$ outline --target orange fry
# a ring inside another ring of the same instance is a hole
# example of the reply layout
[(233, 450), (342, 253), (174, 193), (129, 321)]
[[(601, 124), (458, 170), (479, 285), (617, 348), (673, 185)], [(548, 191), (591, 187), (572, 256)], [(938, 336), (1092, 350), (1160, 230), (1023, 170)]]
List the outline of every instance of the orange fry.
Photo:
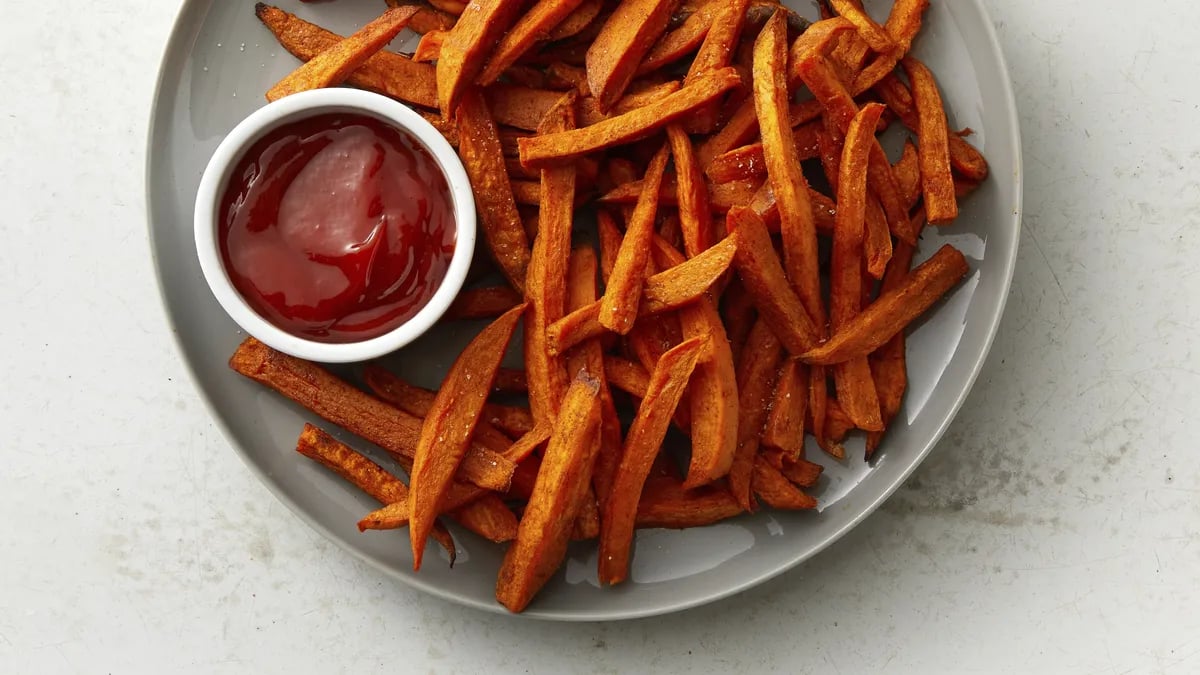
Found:
[(874, 86), (884, 77), (893, 71), (899, 61), (910, 49), (912, 41), (920, 30), (924, 11), (929, 7), (929, 0), (897, 0), (893, 5), (888, 18), (883, 27), (897, 47), (893, 52), (878, 55), (874, 61), (857, 74), (852, 88), (854, 95), (858, 95)]
[(951, 171), (947, 122), (942, 100), (934, 76), (924, 64), (912, 57), (907, 57), (901, 62), (909, 78), (918, 119), (918, 149), (925, 209), (929, 224), (942, 225), (952, 222), (957, 216), (958, 210), (953, 179)]
[[(369, 395), (338, 378), (316, 364), (281, 353), (252, 338), (246, 338), (230, 359), (230, 367), (237, 372), (273, 389), (330, 422), (383, 448), (396, 457), (414, 458), (422, 425), (421, 420)], [(488, 489), (502, 491), (507, 490), (515, 465), (503, 457), (476, 444), (471, 444), (458, 473), (460, 479)]]
[(665, 145), (652, 159), (644, 179), (646, 187), (638, 201), (626, 230), (613, 270), (601, 302), (599, 322), (606, 328), (623, 336), (630, 331), (637, 316), (653, 234), (654, 224), (658, 208), (660, 186), (669, 154)]
[[(749, 0), (734, 0), (717, 8), (713, 2), (705, 7), (715, 12), (710, 21), (710, 27), (700, 47), (688, 69), (684, 82), (690, 82), (701, 73), (708, 72), (731, 65), (733, 56), (744, 27)], [(711, 105), (685, 120), (685, 128), (692, 133), (708, 133), (712, 131), (717, 121), (718, 107)]]
[(949, 245), (945, 245), (929, 259), (917, 267), (897, 286), (881, 295), (826, 342), (800, 355), (805, 362), (826, 365), (842, 363), (854, 358), (866, 356), (903, 329), (930, 307), (965, 276), (969, 270), (965, 257), (956, 249)]
[(685, 250), (688, 257), (695, 257), (710, 247), (713, 236), (713, 226), (707, 188), (701, 168), (696, 161), (691, 139), (680, 125), (672, 124), (667, 127), (667, 133), (675, 166), (680, 227), (683, 237)]
[(607, 114), (600, 111), (597, 101), (592, 96), (585, 96), (579, 100), (579, 113), (581, 126), (590, 126), (611, 118), (649, 105), (659, 100), (664, 96), (678, 91), (681, 85), (677, 81), (669, 80), (636, 91), (632, 90), (619, 99)]
[(901, 156), (893, 166), (893, 171), (896, 176), (902, 199), (909, 209), (915, 205), (921, 194), (921, 182), (918, 155), (918, 151), (911, 141), (906, 140)]
[(663, 354), (650, 378), (649, 386), (627, 435), (618, 471), (601, 519), (598, 578), (602, 584), (614, 585), (623, 581), (627, 576), (639, 498), (650, 470), (669, 425), (672, 413), (681, 398), (705, 344), (705, 339), (696, 337), (684, 342)]
[(558, 25), (580, 5), (583, 0), (537, 0), (520, 17), (495, 48), (482, 72), (476, 79), (476, 83), (482, 86), (490, 85), (494, 82), (523, 55), (548, 37), (549, 31)]
[(590, 489), (593, 466), (599, 445), (600, 403), (597, 382), (580, 376), (569, 387), (542, 462), (532, 494), (521, 519), (516, 539), (505, 555), (497, 580), (496, 599), (511, 611), (518, 612), (524, 609), (563, 561), (573, 526)]
[(437, 30), (445, 31), (452, 27), (456, 21), (457, 17), (437, 9), (422, 0), (387, 0), (387, 5), (391, 7), (412, 6), (417, 10), (409, 21), (408, 28), (414, 32), (422, 35)]
[(607, 356), (604, 365), (606, 378), (614, 386), (640, 399), (645, 397), (649, 382), (649, 374), (640, 364), (615, 356)]
[(440, 29), (427, 32), (422, 36), (412, 55), (412, 60), (425, 63), (429, 62), (433, 62), (437, 60), (446, 31)]
[(521, 162), (529, 166), (568, 160), (603, 149), (632, 142), (644, 138), (665, 126), (714, 100), (740, 83), (740, 77), (734, 68), (726, 68), (706, 73), (677, 91), (641, 108), (609, 118), (591, 126), (571, 131), (523, 139), (519, 141)]
[(459, 104), (478, 73), (482, 70), (486, 56), (495, 46), (500, 37), (511, 27), (517, 13), (523, 6), (522, 0), (473, 0), (444, 38), (436, 67), (438, 103), (444, 117), (451, 118), (455, 116)]
[(762, 445), (779, 450), (787, 457), (794, 459), (802, 458), (804, 454), (804, 424), (810, 392), (806, 365), (796, 360), (788, 359), (781, 364), (769, 411), (762, 433)]
[(583, 0), (573, 11), (549, 32), (548, 41), (555, 42), (577, 35), (593, 24), (605, 4), (602, 0)]
[(472, 288), (461, 291), (447, 310), (441, 320), (485, 319), (497, 317), (521, 303), (523, 299), (520, 294), (508, 286), (496, 286)]
[(705, 526), (737, 516), (744, 510), (726, 490), (710, 487), (686, 491), (678, 480), (666, 478), (648, 481), (637, 507), (636, 528), (658, 528), (681, 529)]
[[(707, 176), (715, 183), (721, 183), (739, 179), (752, 179), (766, 177), (767, 170), (761, 141), (735, 148), (714, 158), (705, 171)], [(798, 127), (793, 130), (794, 143), (798, 157), (801, 161), (818, 157), (817, 132), (820, 122), (812, 122)]]
[[(873, 90), (906, 127), (914, 131), (919, 131), (920, 125), (912, 94), (906, 85), (893, 73), (889, 73), (876, 84)], [(980, 182), (987, 178), (989, 171), (988, 163), (981, 153), (957, 134), (949, 134), (948, 141), (950, 160), (953, 170), (968, 180)]]
[(874, 51), (882, 53), (890, 53), (898, 48), (886, 30), (867, 15), (860, 5), (851, 0), (828, 0), (835, 11), (853, 24), (862, 38)]
[(539, 89), (503, 83), (496, 83), (484, 89), (485, 100), (496, 124), (508, 126), (529, 131), (537, 131), (547, 112), (558, 104), (564, 93), (548, 89)]
[(892, 237), (885, 216), (877, 198), (872, 195), (868, 199), (866, 204), (864, 241), (865, 269), (870, 276), (876, 279), (881, 279), (893, 252)]
[(636, 74), (641, 75), (651, 73), (665, 66), (680, 60), (700, 47), (711, 27), (716, 10), (715, 3), (710, 2), (705, 4), (686, 18), (681, 25), (667, 32), (656, 42), (637, 67)]
[(791, 510), (804, 510), (815, 509), (817, 505), (816, 499), (805, 493), (798, 487), (788, 480), (783, 474), (760, 454), (755, 460), (754, 466), (753, 491), (769, 506), (776, 509)]
[[(418, 63), (397, 53), (381, 50), (369, 58), (350, 74), (346, 81), (352, 85), (421, 106), (437, 107), (437, 93), (434, 68), (428, 64)], [(308, 61), (341, 43), (344, 38), (273, 6), (258, 3), (255, 8), (256, 16), (274, 35), (284, 49), (302, 61)]]
[(501, 271), (512, 286), (519, 291), (524, 291), (525, 276), (531, 254), (529, 242), (519, 215), (504, 165), (503, 151), (495, 123), (483, 98), (477, 90), (471, 89), (462, 95), (462, 104), (457, 111), (460, 133), (459, 152), (475, 193), (481, 228), (488, 246)]
[(622, 95), (653, 45), (664, 33), (674, 4), (673, 0), (625, 0), (617, 5), (587, 50), (586, 61), (589, 89), (598, 102), (601, 111), (606, 112)]
[(525, 310), (525, 306), (520, 306), (504, 314), (480, 333), (463, 351), (448, 372), (423, 424), (415, 454), (410, 486), (411, 498), (410, 523), (414, 570), (419, 570), (424, 550), (424, 542), (432, 526), (441, 503), (459, 466), (468, 451), (471, 437), (483, 412), (483, 406), (508, 343)]
[(738, 366), (737, 381), (739, 389), (739, 414), (737, 436), (737, 447), (729, 478), (730, 492), (745, 511), (755, 509), (751, 488), (754, 460), (758, 453), (763, 425), (767, 417), (777, 367), (782, 357), (782, 345), (765, 321), (757, 320), (751, 329), (742, 352), (742, 359)]
[[(368, 364), (364, 369), (363, 378), (369, 389), (381, 399), (415, 417), (424, 418), (432, 407), (437, 393), (414, 385), (376, 364)], [(511, 435), (515, 437), (526, 433), (533, 428), (533, 422), (528, 410), (514, 406), (485, 403), (483, 416), (476, 428), (476, 434), (480, 435), (486, 430), (495, 435)], [(495, 444), (488, 443), (487, 447), (503, 454), (512, 441), (506, 439), (499, 450)]]

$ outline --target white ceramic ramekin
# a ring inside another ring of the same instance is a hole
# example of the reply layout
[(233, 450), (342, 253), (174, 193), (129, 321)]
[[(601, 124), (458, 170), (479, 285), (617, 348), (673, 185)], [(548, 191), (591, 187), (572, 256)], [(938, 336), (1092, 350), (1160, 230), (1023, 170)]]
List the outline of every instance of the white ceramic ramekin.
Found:
[[(475, 247), (476, 231), (476, 210), (470, 183), (462, 163), (454, 150), (436, 129), (415, 112), (399, 102), (377, 94), (349, 88), (329, 88), (295, 94), (264, 106), (239, 123), (220, 144), (207, 166), (198, 190), (194, 215), (195, 240), (198, 257), (207, 282), (220, 305), (243, 330), (275, 349), (301, 358), (328, 363), (345, 363), (372, 359), (404, 347), (429, 329), (444, 313), (464, 284)], [(314, 341), (288, 333), (258, 314), (246, 301), (232, 283), (220, 253), (218, 232), (220, 203), (232, 169), (251, 146), (265, 134), (284, 124), (312, 116), (339, 112), (363, 114), (380, 120), (410, 134), (430, 152), (443, 172), (450, 191), (456, 226), (456, 245), (444, 279), (428, 303), (407, 321), (386, 334), (359, 342), (327, 343)]]

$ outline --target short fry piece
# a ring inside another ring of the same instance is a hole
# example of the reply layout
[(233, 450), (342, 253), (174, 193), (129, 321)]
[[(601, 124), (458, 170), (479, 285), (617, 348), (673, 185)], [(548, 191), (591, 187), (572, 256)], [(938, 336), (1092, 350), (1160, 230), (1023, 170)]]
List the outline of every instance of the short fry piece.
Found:
[(602, 584), (616, 585), (627, 577), (639, 496), (666, 432), (673, 412), (683, 394), (706, 341), (701, 338), (692, 338), (664, 353), (652, 373), (646, 396), (642, 401), (625, 441), (622, 457), (609, 498), (606, 503), (601, 523), (599, 555), (599, 579)]
[(565, 555), (572, 528), (590, 489), (592, 469), (599, 445), (600, 411), (597, 382), (581, 376), (571, 384), (566, 395), (531, 496), (521, 520), (516, 539), (505, 555), (497, 580), (496, 595), (499, 602), (514, 613), (523, 610), (560, 565)]
[(606, 112), (622, 96), (643, 60), (655, 42), (665, 31), (674, 4), (673, 0), (626, 0), (618, 3), (587, 51), (586, 61), (589, 89), (599, 104), (600, 112)]
[(433, 62), (437, 60), (446, 32), (445, 30), (435, 30), (424, 33), (413, 53), (412, 60), (419, 62)]
[(962, 253), (949, 245), (945, 245), (929, 259), (917, 267), (895, 288), (883, 293), (872, 303), (823, 344), (799, 355), (805, 362), (823, 365), (831, 365), (869, 354), (907, 326), (967, 275), (969, 268)]
[(746, 341), (738, 368), (737, 379), (739, 390), (739, 415), (737, 437), (737, 447), (729, 476), (730, 492), (743, 509), (749, 511), (755, 508), (751, 490), (754, 462), (759, 450), (761, 433), (770, 403), (771, 394), (777, 367), (782, 356), (782, 346), (767, 324), (760, 319), (752, 327)]
[(949, 135), (944, 107), (934, 76), (924, 64), (912, 57), (907, 57), (901, 62), (910, 80), (919, 126), (917, 130), (922, 189), (928, 222), (934, 225), (945, 225), (957, 218), (958, 210), (953, 179), (950, 168)]
[(769, 506), (776, 509), (793, 510), (806, 510), (815, 509), (817, 505), (816, 499), (805, 493), (798, 487), (791, 482), (763, 456), (759, 455), (755, 460), (754, 468), (753, 491)]
[(810, 395), (807, 368), (804, 364), (794, 359), (788, 359), (781, 364), (769, 412), (762, 432), (762, 445), (780, 450), (785, 456), (794, 460), (802, 458), (804, 453), (804, 424)]
[(419, 570), (424, 550), (424, 543), (441, 503), (460, 464), (467, 453), (471, 437), (483, 411), (483, 406), (508, 343), (525, 310), (523, 305), (509, 311), (486, 328), (469, 344), (451, 367), (423, 423), (415, 455), (410, 487), (411, 499), (410, 525), (412, 540), (414, 570)]
[(444, 38), (436, 67), (438, 103), (444, 117), (453, 117), (466, 91), (482, 68), (487, 53), (494, 48), (497, 41), (511, 26), (523, 3), (519, 0), (473, 0)]

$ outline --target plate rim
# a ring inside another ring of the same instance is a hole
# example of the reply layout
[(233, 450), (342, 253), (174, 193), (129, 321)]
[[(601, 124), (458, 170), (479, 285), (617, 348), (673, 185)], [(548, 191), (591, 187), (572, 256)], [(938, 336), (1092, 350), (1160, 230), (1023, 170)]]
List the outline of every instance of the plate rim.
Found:
[(151, 187), (154, 170), (154, 141), (163, 130), (161, 102), (169, 61), (185, 29), (185, 18), (201, 4), (211, 8), (215, 0), (182, 0), (160, 55), (145, 137), (144, 191), (149, 248), (161, 307), (169, 327), (170, 337), (192, 385), (223, 438), (262, 485), (294, 515), (340, 549), (387, 576), (439, 599), (493, 614), (532, 620), (574, 622), (619, 621), (653, 617), (680, 612), (732, 597), (775, 578), (818, 555), (874, 514), (927, 458), (943, 437), (972, 391), (995, 342), (1007, 304), (1016, 267), (1023, 216), (1024, 186), (1023, 152), (1020, 121), (1009, 67), (993, 22), (983, 0), (968, 0), (982, 18), (987, 47), (1003, 75), (997, 83), (1008, 120), (1007, 135), (1013, 140), (1012, 213), (1005, 233), (1012, 237), (1012, 253), (1003, 263), (998, 302), (990, 318), (986, 337), (961, 390), (926, 443), (883, 489), (851, 518), (792, 559), (753, 576), (739, 578), (732, 584), (682, 600), (639, 609), (619, 610), (539, 610), (535, 605), (516, 615), (497, 604), (484, 602), (428, 582), (419, 575), (405, 575), (349, 545), (279, 488), (253, 461), (217, 408), (211, 393), (201, 385), (195, 363), (187, 357), (173, 309), (168, 300), (160, 264), (154, 224), (155, 200)]

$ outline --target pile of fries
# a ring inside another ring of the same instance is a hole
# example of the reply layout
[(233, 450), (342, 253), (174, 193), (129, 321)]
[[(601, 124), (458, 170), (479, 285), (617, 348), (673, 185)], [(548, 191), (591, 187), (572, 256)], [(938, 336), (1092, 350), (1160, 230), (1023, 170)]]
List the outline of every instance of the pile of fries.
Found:
[[(360, 530), (409, 527), (415, 569), (430, 537), (454, 559), (455, 546), (442, 518), (496, 542), (511, 542), (498, 576), (496, 599), (515, 613), (523, 610), (564, 560), (569, 541), (598, 539), (600, 582), (615, 585), (627, 578), (636, 527), (698, 527), (760, 508), (812, 509), (821, 466), (805, 458), (805, 435), (834, 458), (844, 458), (843, 440), (853, 428), (866, 432), (868, 459), (900, 408), (905, 386), (905, 328), (968, 274), (965, 256), (947, 245), (913, 269), (913, 257), (923, 226), (953, 223), (960, 198), (987, 177), (987, 161), (948, 124), (931, 71), (908, 53), (929, 0), (897, 0), (883, 25), (870, 18), (858, 0), (828, 0), (812, 25), (772, 0), (388, 0), (390, 10), (346, 39), (263, 3), (255, 12), (284, 48), (307, 63), (270, 90), (268, 98), (345, 83), (397, 98), (422, 112), (457, 148), (474, 186), (485, 243), (505, 285), (465, 290), (446, 319), (495, 319), (464, 350), (437, 391), (422, 389), (373, 364), (362, 375), (369, 392), (248, 338), (232, 358), (231, 367), (386, 451), (411, 478), (407, 486), (373, 460), (308, 424), (297, 447), (382, 503), (359, 523)], [(912, 132), (896, 163), (890, 162), (877, 136), (896, 123)], [(524, 371), (506, 371), (500, 361), (519, 324), (524, 328)], [(382, 50), (405, 27), (424, 35), (412, 56)], [(572, 235), (581, 208), (596, 216), (595, 247)], [(690, 453), (675, 454), (662, 446), (671, 426), (690, 439)], [(496, 402), (496, 391), (527, 395), (528, 407)]]

